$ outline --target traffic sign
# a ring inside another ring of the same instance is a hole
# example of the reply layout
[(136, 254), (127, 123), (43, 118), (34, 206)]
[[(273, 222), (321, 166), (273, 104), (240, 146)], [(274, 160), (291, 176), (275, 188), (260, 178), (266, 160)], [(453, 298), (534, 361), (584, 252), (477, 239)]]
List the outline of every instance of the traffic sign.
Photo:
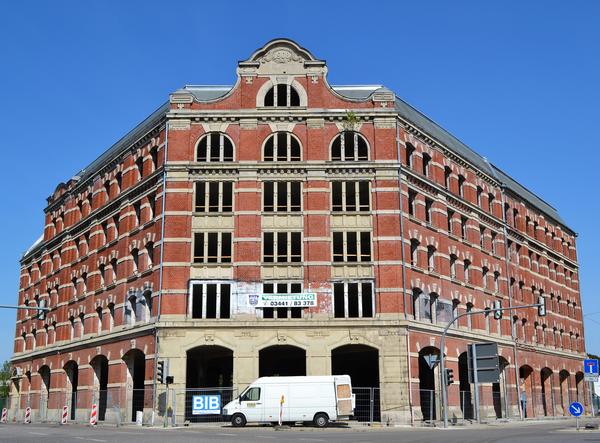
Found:
[(578, 417), (582, 415), (584, 411), (584, 406), (580, 403), (575, 401), (570, 404), (569, 409), (570, 414), (575, 417)]
[(584, 359), (584, 374), (585, 380), (594, 382), (598, 381), (599, 371), (598, 359)]

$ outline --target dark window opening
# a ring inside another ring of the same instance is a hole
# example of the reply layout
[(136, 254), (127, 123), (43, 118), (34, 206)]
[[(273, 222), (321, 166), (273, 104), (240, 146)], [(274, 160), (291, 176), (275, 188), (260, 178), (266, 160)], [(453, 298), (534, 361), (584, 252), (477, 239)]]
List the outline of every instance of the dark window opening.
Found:
[(335, 138), (332, 144), (332, 161), (364, 161), (368, 160), (368, 147), (366, 141), (359, 133), (352, 131), (344, 131)]

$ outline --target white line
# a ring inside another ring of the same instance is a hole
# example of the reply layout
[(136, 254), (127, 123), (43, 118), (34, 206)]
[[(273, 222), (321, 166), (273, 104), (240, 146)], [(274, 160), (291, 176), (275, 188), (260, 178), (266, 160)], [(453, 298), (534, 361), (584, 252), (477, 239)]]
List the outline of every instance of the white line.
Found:
[(238, 435), (234, 434), (223, 433), (219, 433), (215, 435), (226, 436), (231, 436), (235, 437)]
[(45, 433), (32, 432), (28, 432), (31, 434), (36, 435), (45, 436), (50, 435)]
[(82, 437), (73, 437), (73, 438), (87, 441), (100, 442), (106, 442), (106, 440), (95, 439)]

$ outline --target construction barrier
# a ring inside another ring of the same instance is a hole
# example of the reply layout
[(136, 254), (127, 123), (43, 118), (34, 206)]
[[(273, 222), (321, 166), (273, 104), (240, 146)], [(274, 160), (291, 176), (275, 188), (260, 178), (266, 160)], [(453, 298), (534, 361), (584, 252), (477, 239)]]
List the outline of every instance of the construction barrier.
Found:
[(30, 424), (31, 422), (31, 407), (26, 407), (25, 412), (24, 423), (26, 424)]
[(97, 417), (97, 406), (95, 403), (92, 405), (92, 409), (91, 411), (89, 424), (93, 426), (97, 425), (98, 418)]
[(63, 406), (61, 422), (62, 425), (67, 424), (68, 411), (68, 407), (67, 406)]
[(6, 424), (8, 420), (7, 419), (7, 408), (3, 408), (2, 411), (1, 420), (0, 418), (0, 423), (4, 423)]

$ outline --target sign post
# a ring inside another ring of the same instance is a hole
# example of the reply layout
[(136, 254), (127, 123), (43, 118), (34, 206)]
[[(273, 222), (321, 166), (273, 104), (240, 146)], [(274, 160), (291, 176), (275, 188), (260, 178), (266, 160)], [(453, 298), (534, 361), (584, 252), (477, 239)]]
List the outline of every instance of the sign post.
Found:
[(595, 412), (593, 394), (593, 383), (598, 381), (599, 377), (599, 364), (597, 359), (584, 359), (584, 378), (589, 384), (590, 398), (591, 412), (593, 417), (595, 417)]
[(569, 409), (570, 414), (576, 418), (576, 429), (579, 430), (579, 417), (583, 414), (584, 410), (584, 408), (582, 404), (578, 402), (575, 401), (570, 404)]

